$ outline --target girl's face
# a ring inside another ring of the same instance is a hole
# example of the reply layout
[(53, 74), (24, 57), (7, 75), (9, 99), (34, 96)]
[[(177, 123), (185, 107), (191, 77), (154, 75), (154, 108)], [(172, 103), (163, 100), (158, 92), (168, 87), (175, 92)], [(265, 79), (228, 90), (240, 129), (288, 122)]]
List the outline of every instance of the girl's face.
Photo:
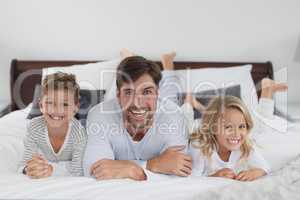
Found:
[(56, 90), (52, 89), (49, 89), (43, 96), (40, 102), (40, 108), (46, 121), (49, 126), (54, 127), (60, 127), (69, 123), (69, 122), (74, 116), (77, 112), (79, 108), (79, 104), (75, 102), (74, 96), (74, 92), (69, 90), (60, 89)]
[(227, 108), (225, 112), (217, 132), (216, 137), (217, 141), (219, 145), (219, 151), (231, 151), (240, 149), (241, 146), (244, 142), (246, 138), (248, 133), (247, 124), (244, 116), (242, 112), (239, 110), (235, 108)]

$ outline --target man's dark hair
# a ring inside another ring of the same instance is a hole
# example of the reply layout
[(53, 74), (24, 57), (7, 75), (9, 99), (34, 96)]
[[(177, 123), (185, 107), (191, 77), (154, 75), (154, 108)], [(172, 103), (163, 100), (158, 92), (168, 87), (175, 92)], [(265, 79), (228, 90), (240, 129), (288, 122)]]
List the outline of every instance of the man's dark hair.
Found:
[(124, 82), (126, 83), (133, 82), (140, 78), (142, 75), (146, 74), (150, 75), (157, 87), (158, 85), (159, 87), (159, 83), (162, 77), (161, 70), (160, 66), (154, 62), (146, 59), (144, 57), (138, 56), (131, 56), (122, 60), (117, 69), (117, 73), (116, 80), (117, 88), (120, 89)]

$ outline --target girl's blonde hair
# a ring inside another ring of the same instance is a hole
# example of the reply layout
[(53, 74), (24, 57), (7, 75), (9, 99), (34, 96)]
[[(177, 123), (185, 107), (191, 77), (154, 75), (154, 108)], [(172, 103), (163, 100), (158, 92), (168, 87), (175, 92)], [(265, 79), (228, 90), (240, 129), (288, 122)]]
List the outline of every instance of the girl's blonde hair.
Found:
[[(226, 111), (226, 109), (231, 108), (238, 109), (243, 115), (245, 119), (247, 127), (248, 134), (253, 127), (253, 122), (249, 111), (244, 104), (239, 98), (232, 96), (218, 96), (211, 100), (209, 104), (203, 114), (202, 119), (202, 127), (195, 132), (191, 134), (190, 138), (190, 142), (195, 148), (199, 148), (203, 155), (209, 158), (211, 158), (213, 151), (218, 151), (219, 146), (216, 138), (216, 134), (213, 129), (215, 125), (219, 126), (223, 116)], [(246, 136), (245, 142), (242, 144), (240, 149), (242, 154), (240, 160), (246, 159), (249, 155), (252, 148), (252, 143), (249, 137)]]

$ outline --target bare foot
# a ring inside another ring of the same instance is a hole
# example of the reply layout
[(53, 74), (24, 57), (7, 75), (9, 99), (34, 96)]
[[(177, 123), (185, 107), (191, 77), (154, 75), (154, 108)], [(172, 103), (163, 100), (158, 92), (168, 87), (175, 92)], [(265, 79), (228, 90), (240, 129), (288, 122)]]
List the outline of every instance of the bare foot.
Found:
[(162, 65), (164, 70), (172, 70), (174, 69), (174, 65), (173, 61), (176, 55), (176, 52), (169, 52), (171, 53), (163, 54), (161, 55), (161, 59)]
[(125, 48), (123, 48), (122, 50), (121, 48), (120, 55), (122, 59), (124, 59), (128, 57), (131, 57), (136, 55), (127, 49)]
[(272, 80), (268, 78), (264, 78), (262, 81), (262, 92), (261, 96), (265, 98), (269, 98), (271, 99), (274, 93), (278, 92), (282, 92), (287, 90), (288, 89), (288, 85), (285, 83), (278, 83), (273, 80)]

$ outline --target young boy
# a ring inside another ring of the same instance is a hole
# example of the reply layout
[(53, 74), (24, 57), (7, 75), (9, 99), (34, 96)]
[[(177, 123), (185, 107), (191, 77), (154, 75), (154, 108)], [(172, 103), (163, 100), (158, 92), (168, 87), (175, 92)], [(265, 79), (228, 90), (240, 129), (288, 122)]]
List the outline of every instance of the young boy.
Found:
[(74, 116), (79, 109), (79, 86), (77, 83), (74, 75), (59, 72), (57, 73), (46, 76), (42, 84), (42, 95), (40, 101), (40, 109), (43, 115), (32, 119), (29, 124), (27, 134), (24, 143), (25, 151), (21, 162), (19, 171), (22, 172), (31, 178), (43, 178), (58, 175), (66, 175), (79, 176), (83, 175), (82, 164), (82, 157), (86, 143), (87, 137), (86, 133), (79, 121), (74, 118)]

